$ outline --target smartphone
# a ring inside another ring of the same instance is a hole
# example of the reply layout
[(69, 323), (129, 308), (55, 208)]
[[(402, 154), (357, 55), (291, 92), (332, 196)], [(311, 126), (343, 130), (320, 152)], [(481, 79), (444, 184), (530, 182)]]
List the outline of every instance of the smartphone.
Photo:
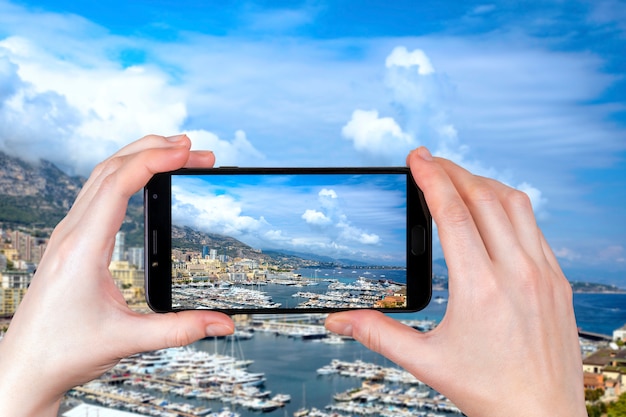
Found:
[(429, 303), (432, 291), (432, 220), (422, 194), (406, 167), (350, 168), (234, 168), (184, 169), (155, 175), (144, 189), (146, 278), (145, 285), (147, 303), (153, 311), (162, 312), (196, 309), (210, 309), (232, 314), (269, 313), (324, 313), (352, 309), (377, 309), (386, 312), (418, 311)]

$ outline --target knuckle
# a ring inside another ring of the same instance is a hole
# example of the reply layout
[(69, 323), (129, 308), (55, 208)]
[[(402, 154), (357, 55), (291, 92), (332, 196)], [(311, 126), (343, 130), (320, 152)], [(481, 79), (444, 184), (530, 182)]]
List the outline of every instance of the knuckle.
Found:
[(532, 203), (529, 196), (525, 193), (521, 191), (517, 190), (512, 190), (506, 195), (506, 200), (511, 206), (527, 211), (532, 211)]
[(498, 197), (494, 189), (487, 184), (481, 182), (477, 182), (470, 187), (467, 193), (469, 201), (473, 204), (490, 204), (494, 203), (498, 201)]
[(460, 200), (455, 200), (457, 201), (450, 202), (443, 206), (440, 210), (439, 215), (437, 220), (441, 223), (452, 225), (461, 225), (465, 224), (471, 220), (471, 214), (469, 210)]

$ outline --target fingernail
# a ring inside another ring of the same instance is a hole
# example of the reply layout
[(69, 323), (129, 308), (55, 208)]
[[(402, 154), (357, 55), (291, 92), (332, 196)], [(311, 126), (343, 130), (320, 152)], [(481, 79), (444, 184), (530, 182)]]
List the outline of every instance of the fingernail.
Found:
[(224, 336), (233, 333), (234, 329), (230, 326), (222, 323), (209, 324), (205, 329), (205, 335), (209, 337), (216, 336)]
[(429, 150), (425, 147), (421, 146), (416, 151), (418, 155), (422, 159), (426, 161), (433, 161), (433, 157)]
[(180, 134), (182, 135), (178, 135), (167, 137), (165, 139), (170, 142), (177, 142), (181, 140), (187, 135), (183, 134)]

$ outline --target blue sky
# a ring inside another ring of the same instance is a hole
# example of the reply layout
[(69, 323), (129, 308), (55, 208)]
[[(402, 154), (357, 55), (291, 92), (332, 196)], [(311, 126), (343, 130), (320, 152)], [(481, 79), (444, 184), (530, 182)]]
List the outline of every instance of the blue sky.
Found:
[(0, 0), (0, 150), (34, 160), (45, 157), (70, 172), (86, 175), (96, 163), (126, 143), (149, 133), (170, 134), (187, 131), (196, 148), (213, 148), (221, 165), (279, 166), (403, 165), (408, 150), (422, 144), (480, 174), (492, 176), (530, 194), (539, 223), (570, 278), (626, 284), (626, 59), (626, 2), (622, 0), (517, 2), (505, 0), (490, 2), (371, 1), (203, 2), (174, 1), (42, 2)]
[(172, 177), (172, 217), (174, 225), (194, 227), (194, 229), (231, 236), (257, 249), (287, 250), (302, 253), (311, 253), (336, 259), (348, 259), (373, 265), (406, 265), (406, 176), (390, 175), (371, 176), (367, 175), (324, 175), (299, 176), (287, 175), (253, 176), (247, 175), (206, 177), (189, 175)]

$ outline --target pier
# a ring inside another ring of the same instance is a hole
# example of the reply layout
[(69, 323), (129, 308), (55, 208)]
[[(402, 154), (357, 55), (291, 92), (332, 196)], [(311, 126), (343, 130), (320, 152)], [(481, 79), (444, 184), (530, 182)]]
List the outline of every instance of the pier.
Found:
[(166, 407), (153, 403), (148, 404), (148, 401), (143, 401), (139, 398), (134, 398), (129, 396), (125, 396), (110, 392), (105, 392), (100, 390), (96, 390), (84, 387), (76, 387), (73, 390), (86, 396), (91, 395), (99, 399), (97, 400), (105, 404), (115, 402), (119, 404), (124, 404), (126, 409), (136, 409), (138, 410), (149, 407), (165, 414), (166, 413), (176, 412), (178, 416), (185, 417), (198, 417), (208, 414), (207, 410), (187, 411), (178, 408)]
[(606, 341), (610, 342), (613, 340), (612, 336), (603, 334), (585, 331), (579, 328), (578, 330), (578, 334), (581, 338), (594, 341)]

